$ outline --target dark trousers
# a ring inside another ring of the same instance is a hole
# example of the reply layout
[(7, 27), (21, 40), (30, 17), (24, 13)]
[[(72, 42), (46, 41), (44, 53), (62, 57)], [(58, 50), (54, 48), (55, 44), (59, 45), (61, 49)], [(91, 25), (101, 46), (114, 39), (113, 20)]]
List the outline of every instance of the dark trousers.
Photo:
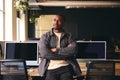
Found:
[(75, 80), (73, 79), (73, 75), (72, 72), (73, 74), (71, 67), (69, 66), (64, 66), (56, 69), (50, 70), (49, 69), (46, 73), (46, 79), (44, 80)]

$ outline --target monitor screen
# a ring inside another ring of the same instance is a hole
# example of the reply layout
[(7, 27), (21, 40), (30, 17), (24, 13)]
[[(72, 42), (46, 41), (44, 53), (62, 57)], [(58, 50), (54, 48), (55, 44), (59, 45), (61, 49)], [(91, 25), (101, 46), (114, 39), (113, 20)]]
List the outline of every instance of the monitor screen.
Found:
[(36, 42), (31, 41), (28, 41), (24, 42), (6, 42), (5, 45), (5, 59), (24, 59), (25, 60), (27, 65), (38, 65), (38, 61), (37, 63), (38, 59), (38, 43)]
[(106, 58), (106, 41), (77, 41), (78, 50), (77, 55), (76, 54), (77, 59), (81, 59), (94, 60), (94, 59), (97, 60), (103, 60), (101, 59), (105, 60)]

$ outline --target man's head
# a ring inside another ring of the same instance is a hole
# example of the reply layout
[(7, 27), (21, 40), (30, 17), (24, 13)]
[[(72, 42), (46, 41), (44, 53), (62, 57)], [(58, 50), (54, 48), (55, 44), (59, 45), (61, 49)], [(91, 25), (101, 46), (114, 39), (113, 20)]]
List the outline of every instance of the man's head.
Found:
[(65, 21), (65, 19), (63, 15), (55, 15), (53, 21), (53, 28), (57, 30), (62, 29), (64, 25)]

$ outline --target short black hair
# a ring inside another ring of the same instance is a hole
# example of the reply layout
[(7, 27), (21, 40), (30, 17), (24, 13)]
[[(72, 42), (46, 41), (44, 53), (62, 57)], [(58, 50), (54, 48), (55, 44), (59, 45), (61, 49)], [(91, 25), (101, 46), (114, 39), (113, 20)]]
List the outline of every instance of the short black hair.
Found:
[(65, 15), (61, 14), (55, 14), (61, 16), (64, 21), (66, 21)]

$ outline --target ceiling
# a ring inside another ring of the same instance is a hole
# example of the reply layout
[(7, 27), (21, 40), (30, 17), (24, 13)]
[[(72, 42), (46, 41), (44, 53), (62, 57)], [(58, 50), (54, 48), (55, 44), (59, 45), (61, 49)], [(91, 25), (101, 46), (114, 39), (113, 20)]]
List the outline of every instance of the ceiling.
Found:
[(72, 8), (81, 8), (94, 7), (94, 8), (99, 7), (120, 7), (120, 0), (29, 0), (30, 9), (40, 9), (41, 6), (45, 6), (49, 7), (47, 6), (57, 7), (60, 6), (58, 7)]

